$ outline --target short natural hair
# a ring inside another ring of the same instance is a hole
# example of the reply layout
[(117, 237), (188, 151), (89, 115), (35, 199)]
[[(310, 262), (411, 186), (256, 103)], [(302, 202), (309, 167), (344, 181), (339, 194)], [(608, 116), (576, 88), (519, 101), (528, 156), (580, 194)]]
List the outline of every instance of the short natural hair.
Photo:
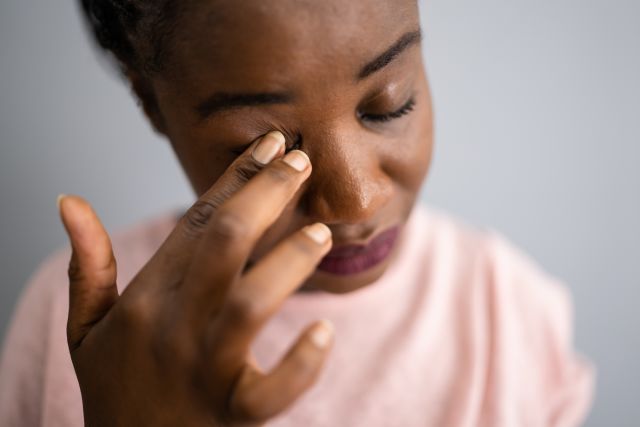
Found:
[(160, 72), (164, 68), (168, 45), (168, 39), (174, 30), (179, 13), (183, 9), (186, 1), (174, 0), (79, 0), (80, 5), (90, 29), (99, 45), (116, 58), (122, 68), (132, 68), (142, 73), (149, 74)]

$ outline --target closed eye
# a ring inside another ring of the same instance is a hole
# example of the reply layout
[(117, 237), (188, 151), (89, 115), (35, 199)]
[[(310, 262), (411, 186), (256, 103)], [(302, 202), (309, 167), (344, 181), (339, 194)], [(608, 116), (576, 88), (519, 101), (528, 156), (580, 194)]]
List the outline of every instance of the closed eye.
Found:
[(389, 122), (390, 121), (404, 116), (408, 114), (415, 109), (416, 102), (416, 98), (412, 96), (406, 103), (397, 110), (387, 113), (382, 114), (364, 113), (359, 113), (358, 115), (360, 119), (365, 121), (379, 123)]

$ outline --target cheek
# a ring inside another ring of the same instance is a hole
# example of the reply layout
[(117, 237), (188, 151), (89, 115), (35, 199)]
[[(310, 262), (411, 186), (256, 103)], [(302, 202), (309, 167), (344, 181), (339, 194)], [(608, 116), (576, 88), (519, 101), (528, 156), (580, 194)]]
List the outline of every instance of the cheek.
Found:
[(163, 113), (167, 124), (165, 132), (175, 154), (195, 193), (198, 197), (208, 190), (212, 184), (220, 178), (236, 157), (231, 151), (229, 146), (225, 147), (218, 140), (225, 140), (226, 135), (220, 135), (220, 131), (214, 132), (204, 127), (196, 127), (192, 125), (193, 119), (184, 116), (182, 112), (183, 108), (174, 108), (172, 103), (167, 102), (168, 106), (163, 107)]
[(430, 99), (426, 98), (414, 112), (411, 118), (412, 122), (410, 126), (402, 137), (393, 142), (393, 150), (389, 150), (386, 157), (383, 161), (382, 167), (389, 176), (406, 190), (410, 192), (418, 192), (428, 172), (431, 163), (433, 147), (433, 120)]
[(198, 197), (208, 190), (212, 184), (220, 178), (233, 161), (232, 155), (225, 155), (224, 151), (206, 144), (198, 143), (192, 139), (182, 139), (174, 137), (170, 139), (172, 147), (194, 191)]

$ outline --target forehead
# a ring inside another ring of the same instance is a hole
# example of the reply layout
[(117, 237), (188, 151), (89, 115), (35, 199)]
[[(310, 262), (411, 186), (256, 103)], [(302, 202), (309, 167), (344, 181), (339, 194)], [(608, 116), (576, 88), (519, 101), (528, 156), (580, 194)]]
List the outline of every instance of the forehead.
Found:
[(229, 85), (254, 83), (292, 86), (298, 80), (325, 78), (330, 74), (332, 79), (351, 78), (364, 63), (379, 54), (404, 33), (419, 28), (416, 0), (238, 0), (192, 1), (181, 17), (175, 36), (171, 57), (172, 75), (192, 84), (215, 81)]

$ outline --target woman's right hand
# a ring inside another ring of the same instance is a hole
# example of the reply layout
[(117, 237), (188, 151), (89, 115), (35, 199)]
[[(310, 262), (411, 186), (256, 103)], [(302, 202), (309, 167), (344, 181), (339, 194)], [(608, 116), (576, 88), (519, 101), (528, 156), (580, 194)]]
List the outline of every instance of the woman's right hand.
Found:
[[(60, 214), (72, 246), (72, 255), (69, 267), (70, 298), (67, 334), (71, 356), (82, 394), (86, 426), (259, 426), (284, 410), (315, 382), (332, 343), (332, 327), (322, 320), (307, 327), (275, 368), (269, 373), (262, 372), (250, 353), (251, 343), (267, 321), (312, 272), (331, 245), (331, 233), (324, 224), (310, 225), (286, 238), (247, 271), (243, 269), (258, 239), (278, 218), (286, 205), (310, 174), (311, 166), (305, 153), (295, 150), (284, 156), (284, 137), (273, 131), (250, 146), (186, 213), (159, 249), (119, 296), (116, 286), (116, 262), (109, 237), (90, 205), (79, 197), (67, 196), (59, 200)], [(258, 159), (270, 150), (277, 153), (274, 160), (263, 165)], [(286, 161), (292, 160), (303, 167), (299, 171)], [(260, 143), (255, 159), (252, 154)]]

